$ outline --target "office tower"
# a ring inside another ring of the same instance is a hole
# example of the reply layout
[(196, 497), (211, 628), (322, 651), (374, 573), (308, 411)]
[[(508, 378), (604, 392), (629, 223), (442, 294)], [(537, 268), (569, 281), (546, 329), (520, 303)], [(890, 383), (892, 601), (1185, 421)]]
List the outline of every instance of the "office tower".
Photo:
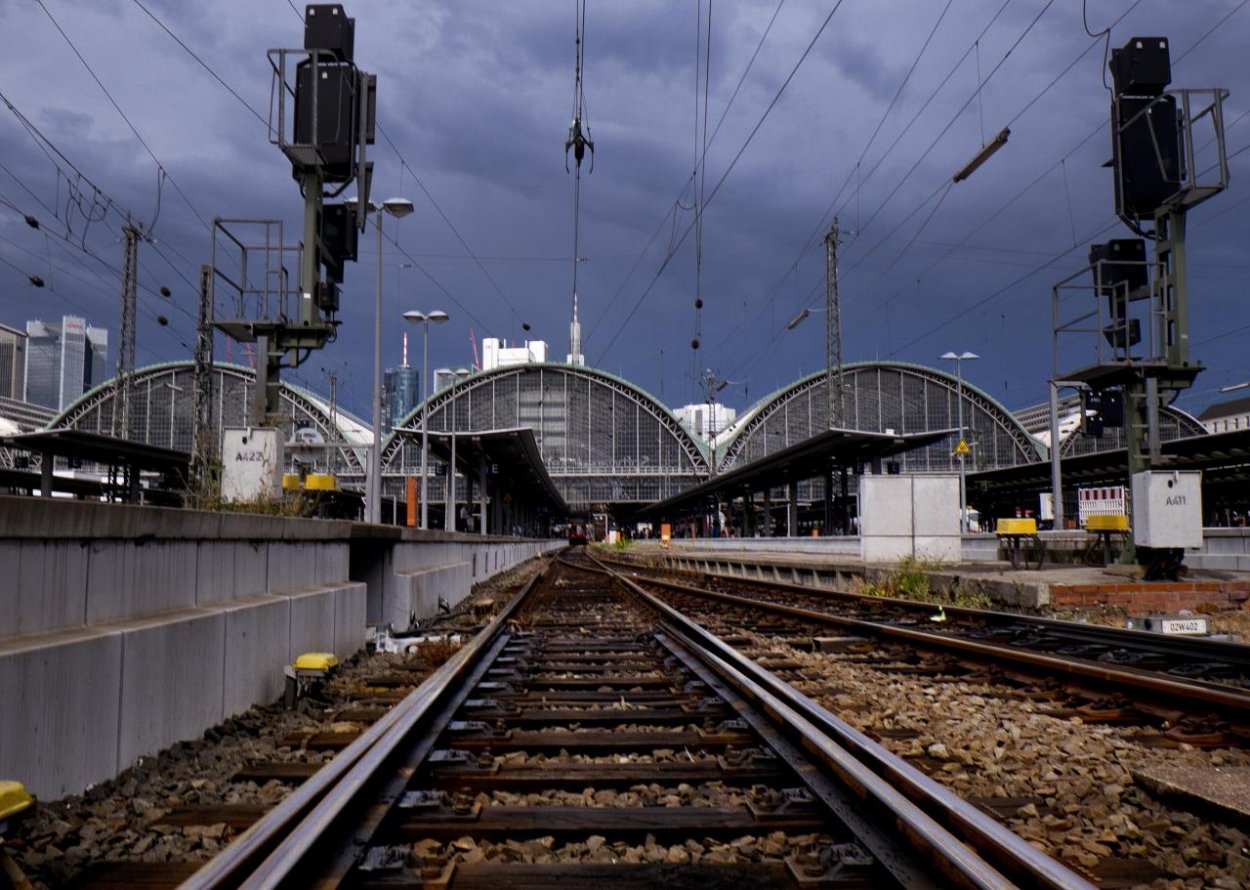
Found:
[(23, 400), (25, 391), (25, 372), (27, 335), (23, 332), (0, 324), (0, 397), (19, 400)]
[(391, 430), (416, 408), (420, 401), (419, 372), (408, 365), (408, 351), (407, 332), (404, 332), (402, 361), (399, 367), (386, 370), (384, 375), (383, 394), (383, 428), (386, 432)]
[(107, 330), (89, 325), (81, 317), (64, 316), (59, 324), (35, 320), (26, 322), (25, 400), (59, 410), (64, 409), (84, 393), (108, 378), (107, 359)]

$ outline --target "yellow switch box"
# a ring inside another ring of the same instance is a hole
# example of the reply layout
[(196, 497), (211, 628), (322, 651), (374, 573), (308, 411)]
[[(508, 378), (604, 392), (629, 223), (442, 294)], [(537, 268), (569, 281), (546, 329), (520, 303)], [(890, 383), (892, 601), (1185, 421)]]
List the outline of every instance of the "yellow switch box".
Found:
[(1112, 514), (1108, 515), (1092, 515), (1087, 518), (1087, 530), (1093, 532), (1121, 532), (1128, 531), (1129, 527), (1128, 517), (1123, 514)]
[(337, 657), (333, 653), (315, 652), (301, 654), (294, 662), (293, 667), (297, 670), (328, 671), (337, 666), (339, 662)]
[(20, 782), (8, 780), (0, 780), (0, 820), (4, 820), (16, 815), (28, 809), (34, 805), (35, 799), (24, 787)]
[(1000, 536), (1017, 535), (1035, 535), (1037, 531), (1037, 521), (1033, 518), (1002, 518), (997, 521), (996, 534)]

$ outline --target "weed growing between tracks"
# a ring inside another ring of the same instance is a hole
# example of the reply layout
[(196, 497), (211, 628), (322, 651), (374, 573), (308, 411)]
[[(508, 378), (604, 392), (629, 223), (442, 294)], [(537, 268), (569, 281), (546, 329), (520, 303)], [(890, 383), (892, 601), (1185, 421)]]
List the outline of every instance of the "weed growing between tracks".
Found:
[(985, 593), (960, 583), (951, 591), (934, 590), (930, 583), (929, 573), (947, 568), (942, 561), (907, 556), (901, 561), (896, 569), (878, 583), (856, 579), (852, 583), (852, 593), (869, 596), (974, 608), (991, 608), (993, 604), (989, 596)]

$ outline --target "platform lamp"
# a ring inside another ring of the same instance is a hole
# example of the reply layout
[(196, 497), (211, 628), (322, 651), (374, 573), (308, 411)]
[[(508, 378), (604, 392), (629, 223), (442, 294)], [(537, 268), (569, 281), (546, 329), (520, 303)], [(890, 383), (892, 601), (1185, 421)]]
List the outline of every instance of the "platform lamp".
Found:
[[(415, 208), (410, 200), (403, 198), (390, 198), (380, 203), (369, 201), (366, 209), (373, 212), (377, 237), (374, 348), (374, 371), (372, 429), (373, 441), (370, 449), (366, 480), (366, 521), (376, 523), (381, 522), (381, 477), (380, 473), (382, 409), (382, 301), (383, 283), (382, 261), (383, 243), (382, 220), (383, 214), (389, 214), (399, 219), (411, 214)], [(355, 202), (356, 198), (347, 198), (349, 204)]]
[(404, 312), (403, 317), (411, 323), (423, 325), (423, 358), (421, 384), (423, 394), (421, 416), (422, 441), (421, 452), (420, 518), (419, 527), (428, 530), (427, 466), (428, 454), (428, 430), (427, 426), (429, 389), (428, 376), (428, 336), (430, 323), (440, 324), (449, 320), (448, 314), (440, 309), (425, 313), (415, 310)]
[(952, 360), (956, 363), (957, 381), (957, 394), (959, 441), (960, 446), (958, 450), (959, 467), (960, 527), (961, 535), (966, 534), (968, 529), (966, 495), (965, 454), (962, 387), (962, 361), (979, 359), (978, 355), (969, 351), (958, 354), (952, 351), (948, 351), (939, 357), (944, 360)]
[(450, 464), (448, 474), (445, 521), (444, 526), (447, 531), (456, 531), (456, 511), (457, 505), (456, 482), (456, 436), (457, 426), (456, 403), (456, 393), (455, 389), (459, 382), (469, 376), (471, 372), (468, 368), (461, 367), (451, 372), (453, 379), (451, 384), (450, 415), (450, 422), (444, 425), (450, 433)]

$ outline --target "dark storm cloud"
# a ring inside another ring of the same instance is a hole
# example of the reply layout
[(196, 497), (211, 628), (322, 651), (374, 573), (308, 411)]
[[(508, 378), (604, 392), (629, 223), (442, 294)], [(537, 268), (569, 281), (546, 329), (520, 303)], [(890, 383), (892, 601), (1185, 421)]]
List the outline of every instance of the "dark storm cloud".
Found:
[[(823, 294), (823, 250), (799, 248), (829, 225), (825, 211), (840, 188), (847, 358), (891, 357), (931, 365), (945, 349), (973, 349), (983, 358), (966, 369), (969, 379), (1015, 406), (1042, 399), (1049, 362), (1050, 285), (1082, 267), (1088, 241), (1112, 216), (1106, 105), (1100, 45), (1049, 86), (1090, 44), (1075, 4), (1053, 3), (970, 105), (979, 77), (972, 42), (1003, 5), (999, 0), (956, 0), (858, 171), (856, 161), (945, 4), (903, 0), (845, 1), (706, 210), (702, 272), (702, 350), (693, 355), (695, 268), (693, 235), (668, 258), (694, 213), (681, 209), (646, 246), (695, 169), (695, 5), (653, 2), (589, 6), (585, 72), (590, 124), (598, 147), (594, 173), (583, 176), (580, 293), (588, 356), (675, 403), (699, 396), (693, 378), (703, 366), (749, 382), (726, 391), (735, 399), (756, 398), (824, 362), (820, 317), (787, 334), (784, 321)], [(413, 197), (418, 213), (385, 229), (426, 271), (398, 269), (408, 259), (388, 243), (383, 254), (386, 318), (413, 306), (451, 310), (454, 319), (432, 341), (432, 365), (467, 363), (468, 335), (519, 337), (523, 317), (559, 358), (566, 352), (572, 249), (572, 183), (562, 153), (572, 103), (573, 13), (569, 3), (432, 2), (393, 4), (360, 0), (346, 5), (357, 20), (357, 60), (379, 76), (379, 121), (496, 281), (487, 281), (382, 138), (373, 149), (376, 197)], [(289, 242), (298, 238), (300, 199), (288, 164), (261, 124), (132, 2), (45, 0), (201, 216), (282, 218)], [(0, 88), (86, 172), (141, 220), (154, 215), (156, 167), (36, 5), (0, 0)], [(1250, 151), (1234, 158), (1232, 188), (1192, 214), (1191, 283), (1195, 348), (1210, 369), (1190, 399), (1208, 400), (1219, 384), (1250, 378), (1234, 329), (1246, 324), (1244, 244), (1250, 217), (1245, 197)], [(263, 117), (268, 115), (271, 83), (266, 48), (301, 45), (301, 22), (286, 0), (227, 0), (210, 4), (142, 0)], [(1238, 55), (1250, 12), (1241, 12), (1184, 55), (1233, 6), (1218, 0), (1182, 4), (1145, 0), (1111, 35), (1116, 46), (1133, 34), (1167, 34), (1172, 40), (1177, 85), (1228, 85), (1231, 150), (1250, 142), (1249, 85)], [(0, 322), (19, 326), (26, 318), (90, 308), (93, 322), (115, 327), (117, 279), (67, 246), (48, 245), (11, 212), (0, 212), (0, 255), (23, 269), (51, 260), (57, 293), (35, 292), (15, 270), (0, 265), (0, 283), (11, 296)], [(141, 249), (142, 282), (175, 288), (169, 330), (141, 317), (140, 361), (185, 356), (199, 264), (208, 258), (209, 233), (167, 180), (154, 244)], [(711, 193), (833, 6), (786, 3), (708, 154), (707, 187)], [(341, 337), (296, 378), (324, 389), (321, 366), (347, 374), (371, 364), (375, 232), (370, 226), (345, 286)], [(714, 4), (709, 116), (714, 127), (777, 3)], [(0, 127), (0, 159), (46, 203), (64, 202), (65, 183), (7, 112)], [(979, 46), (980, 76), (986, 78), (1045, 5), (1044, 0), (1015, 0), (986, 33)], [(952, 173), (1009, 120), (1009, 145), (970, 180), (945, 190)], [(93, 223), (86, 246), (120, 264), (116, 232)], [(1091, 27), (1101, 27), (1129, 9), (1130, 0), (1113, 0), (1091, 9)], [(369, 373), (346, 381), (348, 406), (367, 411)], [(23, 208), (33, 200), (0, 171), (0, 194)], [(398, 324), (387, 324), (387, 364), (397, 359)], [(162, 299), (144, 293), (140, 301), (155, 314)], [(920, 111), (932, 91), (953, 68), (949, 83)], [(1118, 222), (1102, 238), (1126, 234)]]

